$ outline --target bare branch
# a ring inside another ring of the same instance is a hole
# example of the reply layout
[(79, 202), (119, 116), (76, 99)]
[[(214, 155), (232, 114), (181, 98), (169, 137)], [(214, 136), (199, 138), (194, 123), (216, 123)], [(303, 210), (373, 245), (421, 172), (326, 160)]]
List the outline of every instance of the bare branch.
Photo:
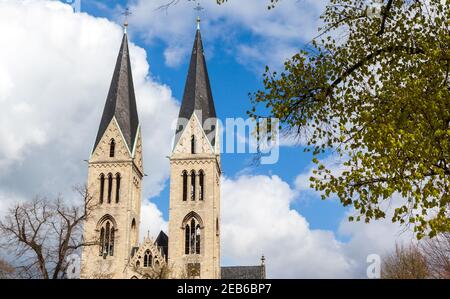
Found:
[(0, 221), (0, 232), (3, 236), (1, 245), (13, 250), (16, 257), (16, 263), (15, 267), (20, 277), (34, 278), (55, 279), (63, 277), (67, 264), (66, 257), (84, 246), (91, 246), (99, 243), (95, 240), (84, 241), (82, 235), (82, 224), (96, 206), (92, 198), (89, 194), (86, 186), (75, 188), (84, 204), (68, 205), (60, 196), (52, 201), (36, 197), (32, 201), (17, 205), (9, 211), (8, 215)]

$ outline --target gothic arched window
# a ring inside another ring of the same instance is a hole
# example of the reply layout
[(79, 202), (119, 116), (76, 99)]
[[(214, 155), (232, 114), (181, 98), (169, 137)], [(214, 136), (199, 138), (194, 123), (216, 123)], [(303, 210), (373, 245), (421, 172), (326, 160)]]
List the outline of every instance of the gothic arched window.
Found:
[(100, 176), (100, 197), (99, 199), (101, 205), (103, 203), (104, 195), (105, 176), (103, 173)]
[(196, 191), (195, 189), (196, 185), (195, 181), (196, 179), (196, 175), (194, 170), (192, 170), (191, 173), (191, 190), (190, 188), (191, 196), (191, 200), (195, 201), (195, 195)]
[(195, 137), (193, 134), (191, 137), (191, 154), (195, 154), (196, 152), (195, 153), (196, 149), (196, 145), (195, 147), (196, 143)]
[(152, 255), (150, 251), (151, 250), (147, 250), (144, 255), (144, 267), (151, 267), (152, 263)]
[(108, 220), (103, 223), (103, 224), (100, 230), (100, 241), (99, 239), (100, 245), (100, 250), (99, 248), (100, 255), (103, 255), (106, 259), (106, 256), (113, 256), (114, 254), (115, 231), (114, 227), (111, 222)]
[(183, 201), (186, 201), (187, 199), (187, 192), (188, 176), (187, 171), (183, 171), (182, 177), (183, 183)]
[(111, 203), (112, 191), (112, 189), (113, 177), (111, 173), (109, 174), (108, 175), (108, 185), (107, 202), (110, 203)]
[(131, 225), (131, 229), (134, 230), (136, 229), (136, 222), (134, 218), (133, 219)]
[(115, 155), (115, 140), (113, 139), (111, 139), (110, 144), (110, 157), (114, 157)]
[(204, 172), (201, 170), (200, 169), (199, 176), (199, 200), (204, 200)]
[(186, 224), (185, 229), (185, 254), (200, 254), (201, 242), (201, 228), (199, 222), (194, 217)]
[(120, 195), (120, 188), (121, 178), (119, 173), (117, 173), (116, 176), (116, 189), (115, 202), (118, 203), (119, 203)]

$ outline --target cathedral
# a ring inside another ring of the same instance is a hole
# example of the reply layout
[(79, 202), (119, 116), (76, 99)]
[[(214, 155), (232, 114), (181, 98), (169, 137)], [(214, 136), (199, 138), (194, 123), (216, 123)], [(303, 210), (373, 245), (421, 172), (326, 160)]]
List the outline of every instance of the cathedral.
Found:
[(108, 94), (95, 141), (88, 163), (88, 189), (90, 195), (96, 203), (84, 225), (83, 238), (87, 241), (95, 241), (93, 246), (83, 247), (80, 278), (114, 278), (118, 279), (165, 278), (203, 278), (207, 279), (240, 278), (264, 279), (265, 275), (264, 256), (259, 266), (220, 267), (221, 246), (220, 191), (222, 169), (220, 155), (219, 128), (206, 64), (198, 18), (196, 33), (175, 135), (174, 144), (170, 157), (170, 186), (168, 235), (162, 230), (154, 241), (149, 235), (140, 244), (139, 237), (142, 180), (144, 175), (142, 133), (137, 110), (130, 59), (126, 26)]

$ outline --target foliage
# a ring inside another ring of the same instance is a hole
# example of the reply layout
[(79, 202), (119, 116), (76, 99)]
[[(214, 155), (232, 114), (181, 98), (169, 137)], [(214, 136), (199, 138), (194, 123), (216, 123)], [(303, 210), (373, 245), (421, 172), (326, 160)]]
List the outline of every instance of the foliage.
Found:
[[(396, 208), (392, 221), (412, 226), (419, 239), (426, 235), (432, 236), (450, 230), (450, 181), (450, 31), (450, 0), (405, 1), (399, 0), (386, 0), (378, 15), (364, 0), (331, 0), (321, 18), (325, 24), (311, 44), (286, 62), (282, 73), (273, 72), (267, 68), (264, 77), (264, 88), (250, 96), (254, 107), (248, 114), (254, 118), (265, 117), (275, 117), (280, 119), (282, 128), (307, 139), (307, 151), (312, 151), (317, 168), (311, 178), (311, 186), (322, 193), (324, 199), (335, 194), (345, 206), (353, 206), (356, 212), (349, 220), (368, 221), (386, 217), (382, 204), (396, 196), (403, 198), (402, 206)], [(342, 173), (336, 174), (319, 161), (320, 155), (332, 151), (336, 153), (344, 160)]]

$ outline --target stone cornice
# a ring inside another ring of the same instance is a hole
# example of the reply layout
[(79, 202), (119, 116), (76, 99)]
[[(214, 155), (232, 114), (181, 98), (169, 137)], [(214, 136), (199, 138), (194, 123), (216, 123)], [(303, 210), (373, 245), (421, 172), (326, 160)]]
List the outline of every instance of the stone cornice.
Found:
[(121, 160), (109, 161), (105, 160), (107, 161), (97, 161), (89, 162), (89, 167), (96, 168), (103, 168), (114, 167), (127, 166), (130, 164), (132, 164), (134, 170), (139, 174), (141, 179), (142, 179), (143, 175), (144, 175), (136, 164), (134, 160)]

